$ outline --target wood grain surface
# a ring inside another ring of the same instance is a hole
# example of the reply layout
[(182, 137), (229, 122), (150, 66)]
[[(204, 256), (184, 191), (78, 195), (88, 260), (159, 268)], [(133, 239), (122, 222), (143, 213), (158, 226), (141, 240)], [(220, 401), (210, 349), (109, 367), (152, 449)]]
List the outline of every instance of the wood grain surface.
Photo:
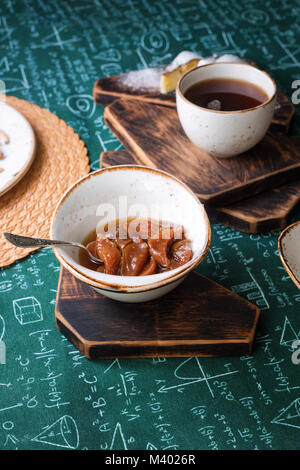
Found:
[(287, 224), (289, 219), (299, 204), (300, 196), (300, 181), (296, 181), (281, 186), (268, 191), (263, 192), (254, 196), (223, 207), (214, 207), (211, 205), (206, 208), (210, 218), (216, 222), (224, 224), (241, 231), (254, 234), (283, 229)]
[[(289, 218), (299, 203), (300, 197), (300, 181), (289, 183), (268, 191), (265, 191), (255, 196), (245, 199), (224, 207), (215, 207), (211, 205), (206, 206), (209, 217), (216, 222), (224, 224), (241, 231), (248, 233), (261, 233), (284, 228), (287, 224)], [(137, 164), (132, 155), (125, 150), (102, 152), (100, 156), (100, 168), (106, 168), (111, 166), (120, 165)]]
[(131, 100), (118, 100), (105, 108), (104, 117), (106, 123), (138, 163), (155, 168), (159, 168), (171, 174), (175, 175), (191, 187), (201, 201), (207, 204), (226, 205), (300, 178), (300, 160), (299, 137), (291, 138), (281, 133), (272, 134), (268, 133), (260, 143), (240, 156), (224, 159), (213, 158), (189, 140), (182, 129), (175, 109)]
[(279, 131), (288, 133), (292, 119), (295, 113), (295, 107), (289, 99), (278, 89), (277, 96), (277, 100), (274, 114), (272, 122), (270, 129), (272, 131)]
[(91, 287), (78, 280), (61, 267), (55, 314), (56, 323), (59, 330), (82, 354), (91, 359), (123, 357), (148, 357), (163, 356), (167, 357), (196, 356), (231, 356), (251, 354), (255, 332), (260, 313), (257, 307), (220, 285), (194, 272), (189, 275), (180, 285), (168, 294), (158, 299), (143, 303), (123, 303), (109, 299), (99, 294)]

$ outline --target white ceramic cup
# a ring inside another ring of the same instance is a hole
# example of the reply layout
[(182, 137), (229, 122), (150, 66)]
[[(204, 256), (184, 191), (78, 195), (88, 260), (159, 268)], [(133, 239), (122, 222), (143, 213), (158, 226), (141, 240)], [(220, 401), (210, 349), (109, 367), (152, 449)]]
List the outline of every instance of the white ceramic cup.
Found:
[(131, 165), (110, 167), (90, 173), (72, 185), (61, 198), (53, 215), (50, 233), (52, 239), (82, 242), (89, 233), (96, 228), (101, 221), (102, 208), (113, 208), (114, 215), (111, 220), (121, 219), (119, 208), (127, 206), (129, 218), (136, 215), (132, 210), (139, 210), (139, 217), (151, 218), (154, 209), (158, 209), (160, 220), (171, 222), (182, 225), (185, 229), (186, 237), (190, 239), (192, 244), (193, 256), (188, 263), (173, 270), (151, 275), (139, 276), (122, 276), (106, 274), (88, 269), (79, 263), (79, 249), (71, 247), (53, 248), (54, 253), (64, 268), (80, 280), (91, 286), (106, 297), (125, 302), (144, 302), (160, 297), (175, 288), (186, 276), (193, 269), (202, 261), (209, 249), (211, 238), (210, 224), (204, 207), (194, 193), (182, 182), (166, 172), (141, 166)]
[[(248, 150), (257, 144), (265, 135), (271, 123), (274, 113), (277, 89), (274, 80), (265, 72), (251, 65), (243, 63), (211, 63), (189, 71), (179, 80), (176, 90), (176, 100), (178, 116), (185, 133), (192, 142), (213, 156), (221, 158), (226, 158), (238, 155)], [(204, 81), (217, 78), (236, 79), (250, 83), (261, 88), (267, 96), (267, 100), (258, 106), (244, 110), (234, 111), (221, 111), (204, 108), (197, 105), (188, 100), (184, 95), (192, 85)]]

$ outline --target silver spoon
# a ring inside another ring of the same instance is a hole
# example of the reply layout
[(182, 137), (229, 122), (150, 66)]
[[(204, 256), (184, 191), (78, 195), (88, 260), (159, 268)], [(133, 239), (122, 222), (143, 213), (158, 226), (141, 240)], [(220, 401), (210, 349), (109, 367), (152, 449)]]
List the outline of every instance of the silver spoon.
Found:
[(3, 233), (2, 236), (11, 243), (16, 246), (26, 248), (32, 247), (53, 246), (74, 246), (86, 250), (91, 260), (95, 263), (100, 264), (104, 262), (92, 255), (92, 254), (87, 247), (77, 242), (73, 242), (54, 240), (45, 239), (29, 237), (10, 233)]

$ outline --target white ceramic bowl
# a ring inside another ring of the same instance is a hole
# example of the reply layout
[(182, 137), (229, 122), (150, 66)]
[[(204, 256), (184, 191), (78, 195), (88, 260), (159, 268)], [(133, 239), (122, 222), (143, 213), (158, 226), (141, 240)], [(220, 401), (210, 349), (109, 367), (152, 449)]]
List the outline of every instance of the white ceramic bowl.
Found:
[(187, 236), (192, 242), (193, 256), (190, 262), (171, 271), (145, 276), (124, 276), (110, 275), (93, 271), (79, 264), (79, 252), (77, 248), (67, 247), (55, 248), (54, 253), (63, 266), (78, 279), (90, 285), (102, 294), (113, 299), (126, 302), (141, 302), (150, 300), (160, 297), (173, 289), (182, 281), (186, 275), (200, 263), (208, 251), (211, 239), (211, 233), (210, 224), (203, 205), (191, 190), (177, 178), (162, 171), (141, 166), (131, 165), (123, 165), (96, 171), (82, 178), (69, 188), (59, 202), (52, 218), (50, 233), (53, 239), (82, 242), (87, 235), (95, 228), (102, 218), (97, 216), (100, 204), (108, 204), (116, 209), (114, 219), (119, 219), (119, 205), (121, 199), (123, 208), (126, 200), (128, 217), (136, 215), (131, 212), (139, 203), (144, 208), (142, 213), (137, 214), (141, 217), (151, 217), (151, 210), (159, 208), (159, 219), (183, 225)]
[(279, 253), (282, 263), (286, 270), (289, 275), (298, 288), (300, 289), (300, 221), (298, 221), (285, 228), (280, 235), (278, 242), (278, 249)]
[[(253, 147), (263, 138), (271, 123), (275, 106), (277, 89), (274, 80), (265, 72), (251, 65), (242, 63), (211, 63), (189, 71), (179, 80), (176, 90), (176, 102), (178, 115), (183, 129), (190, 140), (213, 156), (221, 158), (231, 157), (242, 153)], [(230, 78), (244, 81), (260, 87), (266, 94), (268, 98), (265, 102), (256, 107), (237, 111), (221, 111), (203, 108), (189, 101), (184, 95), (188, 88), (199, 82), (217, 78)]]

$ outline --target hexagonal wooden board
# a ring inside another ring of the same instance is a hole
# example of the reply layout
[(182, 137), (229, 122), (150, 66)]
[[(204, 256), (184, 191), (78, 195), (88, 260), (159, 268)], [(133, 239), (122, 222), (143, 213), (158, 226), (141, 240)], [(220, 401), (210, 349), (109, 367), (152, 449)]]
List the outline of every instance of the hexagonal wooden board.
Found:
[(86, 357), (92, 359), (123, 357), (162, 357), (205, 356), (239, 356), (251, 353), (260, 311), (258, 307), (218, 284), (193, 271), (178, 287), (166, 295), (150, 302), (140, 303), (123, 303), (109, 299), (96, 292), (93, 288), (78, 280), (61, 267), (55, 311), (56, 324), (61, 333)]
[(104, 109), (104, 118), (106, 123), (138, 163), (154, 168), (158, 168), (177, 176), (195, 192), (203, 203), (223, 206), (255, 195), (266, 190), (300, 179), (300, 160), (299, 137), (290, 137), (282, 133), (268, 133), (257, 145), (241, 155), (230, 158), (214, 158), (192, 143), (185, 134), (181, 126), (175, 109), (132, 100), (117, 100)]

